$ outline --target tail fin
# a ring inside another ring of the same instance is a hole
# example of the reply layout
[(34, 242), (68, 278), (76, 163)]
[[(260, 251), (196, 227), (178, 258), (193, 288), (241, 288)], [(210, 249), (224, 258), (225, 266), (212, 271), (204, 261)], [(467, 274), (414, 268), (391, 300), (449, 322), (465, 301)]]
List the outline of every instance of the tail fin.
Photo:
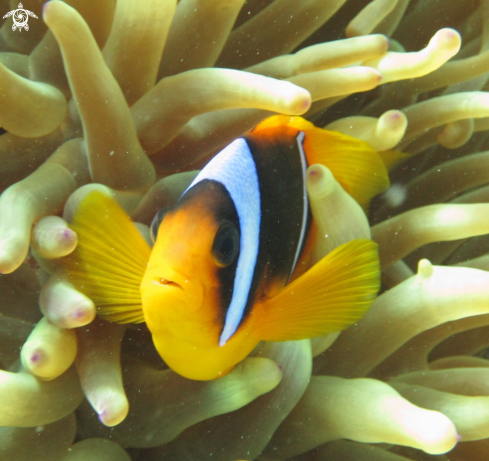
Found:
[(146, 269), (151, 249), (130, 219), (115, 201), (98, 191), (92, 191), (81, 202), (69, 227), (78, 234), (78, 246), (72, 254), (60, 260), (62, 266), (75, 288), (90, 298), (96, 305), (100, 318), (119, 323), (140, 323), (144, 321), (141, 303), (140, 284)]
[(366, 142), (334, 131), (330, 131), (315, 127), (313, 124), (302, 118), (282, 115), (270, 117), (261, 122), (253, 131), (257, 131), (282, 125), (286, 125), (305, 132), (304, 149), (309, 165), (319, 163), (324, 165), (330, 169), (336, 179), (341, 185), (363, 208), (367, 209), (372, 198), (376, 195), (385, 191), (390, 186), (387, 168), (378, 153)]

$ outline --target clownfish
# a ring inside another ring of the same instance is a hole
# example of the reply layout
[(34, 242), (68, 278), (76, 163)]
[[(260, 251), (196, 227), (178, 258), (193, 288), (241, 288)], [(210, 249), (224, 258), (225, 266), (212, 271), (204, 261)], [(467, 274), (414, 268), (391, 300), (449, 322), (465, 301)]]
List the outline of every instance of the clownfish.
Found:
[(354, 240), (339, 247), (302, 274), (299, 266), (310, 250), (314, 232), (306, 187), (306, 172), (308, 165), (319, 163), (326, 165), (343, 187), (364, 207), (374, 195), (386, 189), (389, 184), (386, 168), (379, 156), (364, 142), (341, 134), (320, 129), (300, 117), (274, 116), (265, 120), (221, 151), (203, 168), (173, 207), (158, 211), (150, 229), (155, 242), (151, 249), (130, 219), (115, 201), (99, 192), (91, 192), (81, 201), (70, 227), (78, 233), (78, 247), (71, 255), (62, 259), (62, 265), (74, 286), (93, 300), (102, 318), (119, 323), (146, 322), (158, 353), (169, 367), (184, 377), (199, 380), (210, 380), (226, 375), (262, 341), (284, 341), (311, 338), (342, 330), (361, 318), (371, 305), (379, 289), (380, 274), (377, 245), (368, 239)]

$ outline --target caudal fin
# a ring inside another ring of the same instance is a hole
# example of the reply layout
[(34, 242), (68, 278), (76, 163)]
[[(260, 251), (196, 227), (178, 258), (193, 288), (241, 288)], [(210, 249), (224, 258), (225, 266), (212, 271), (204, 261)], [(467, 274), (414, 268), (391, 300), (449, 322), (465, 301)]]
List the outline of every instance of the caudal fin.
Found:
[(345, 329), (363, 316), (372, 304), (380, 287), (380, 271), (377, 244), (368, 239), (357, 239), (342, 245), (326, 256), (308, 271), (283, 289), (275, 296), (264, 303), (262, 307), (263, 318), (260, 322), (260, 329), (258, 333), (261, 339), (269, 341), (281, 341), (305, 339), (324, 335)]
[(78, 246), (72, 254), (60, 260), (62, 266), (75, 288), (90, 298), (95, 304), (99, 315), (106, 320), (121, 323), (144, 323), (141, 301), (140, 284), (149, 260), (150, 248), (124, 210), (112, 199), (98, 191), (92, 191), (81, 201), (70, 227), (78, 234)]

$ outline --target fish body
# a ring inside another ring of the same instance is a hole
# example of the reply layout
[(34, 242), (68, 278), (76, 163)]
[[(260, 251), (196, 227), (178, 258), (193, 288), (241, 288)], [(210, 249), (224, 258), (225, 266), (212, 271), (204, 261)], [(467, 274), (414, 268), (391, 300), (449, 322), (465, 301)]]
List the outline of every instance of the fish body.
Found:
[[(72, 225), (79, 235), (79, 246), (73, 255), (65, 259), (65, 268), (78, 288), (94, 300), (101, 316), (117, 322), (145, 321), (152, 334), (155, 346), (164, 361), (176, 372), (191, 379), (208, 380), (225, 375), (263, 340), (279, 341), (309, 338), (340, 330), (359, 319), (372, 303), (379, 288), (379, 269), (376, 245), (368, 240), (356, 240), (341, 246), (303, 274), (303, 262), (314, 236), (306, 188), (306, 166), (321, 162), (343, 179), (342, 185), (364, 206), (372, 196), (386, 186), (387, 174), (381, 160), (372, 155), (367, 168), (358, 165), (365, 161), (365, 143), (342, 135), (330, 134), (297, 117), (276, 116), (266, 120), (218, 153), (203, 169), (173, 207), (158, 213), (151, 227), (155, 237), (154, 248), (142, 250), (144, 243), (130, 227), (135, 227), (114, 202), (98, 193), (91, 193), (82, 202)], [(94, 244), (103, 253), (102, 248), (111, 246), (114, 256), (105, 267), (109, 272), (103, 276), (95, 269)], [(131, 235), (119, 249), (107, 235), (97, 241), (93, 234), (94, 225), (97, 237), (101, 237), (108, 218), (121, 235)], [(360, 160), (351, 164), (352, 158), (338, 158), (334, 149), (347, 151), (354, 156), (357, 148)], [(139, 266), (129, 268), (120, 262), (110, 269), (117, 259)], [(359, 174), (366, 178), (363, 182), (357, 178)], [(131, 302), (124, 301), (124, 292)]]

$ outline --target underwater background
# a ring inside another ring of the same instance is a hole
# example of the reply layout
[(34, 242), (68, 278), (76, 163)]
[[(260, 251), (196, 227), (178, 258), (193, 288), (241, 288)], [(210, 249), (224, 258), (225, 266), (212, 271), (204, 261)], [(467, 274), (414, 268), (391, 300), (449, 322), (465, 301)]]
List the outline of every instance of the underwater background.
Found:
[[(484, 461), (489, 456), (489, 371), (486, 350), (489, 345), (489, 153), (487, 149), (489, 122), (489, 3), (485, 0), (249, 0), (115, 0), (50, 2), (0, 0), (1, 15), (18, 10), (5, 19), (0, 30), (0, 191), (0, 460), (35, 461), (279, 460)], [(372, 238), (379, 246), (382, 288), (370, 311), (347, 331), (309, 340), (262, 343), (227, 376), (211, 381), (191, 381), (176, 374), (161, 361), (143, 324), (124, 326), (98, 319), (95, 305), (70, 284), (59, 260), (76, 249), (77, 235), (67, 225), (86, 193), (96, 189), (116, 199), (145, 235), (157, 209), (173, 205), (201, 167), (226, 145), (272, 114), (301, 115), (318, 126), (366, 141), (378, 154), (389, 171), (390, 188), (361, 207), (326, 167), (308, 187), (311, 209), (319, 229), (311, 264), (353, 238)], [(30, 26), (13, 30), (14, 21)]]

